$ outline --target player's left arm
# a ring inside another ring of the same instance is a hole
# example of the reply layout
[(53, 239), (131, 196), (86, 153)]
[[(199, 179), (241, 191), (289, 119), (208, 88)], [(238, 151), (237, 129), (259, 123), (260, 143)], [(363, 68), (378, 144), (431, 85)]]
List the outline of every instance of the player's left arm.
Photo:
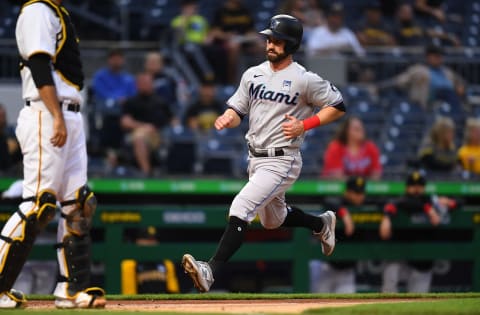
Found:
[(322, 107), (320, 111), (314, 115), (303, 120), (299, 120), (296, 118), (287, 114), (285, 117), (288, 121), (282, 124), (283, 134), (288, 140), (299, 136), (307, 130), (330, 123), (340, 118), (345, 114), (346, 110), (341, 93), (333, 84), (328, 81), (323, 79), (314, 73), (309, 72), (304, 75), (305, 82), (305, 88), (304, 93), (306, 98), (307, 104), (314, 104), (315, 106)]
[(340, 118), (345, 114), (346, 110), (342, 95), (335, 85), (313, 73), (307, 73), (305, 76), (307, 84), (306, 87), (306, 97), (308, 104), (312, 104), (321, 108), (319, 112), (314, 115), (303, 120), (304, 129), (305, 131), (316, 127), (330, 123)]
[[(320, 120), (320, 125), (324, 125), (332, 122), (340, 118), (345, 114), (345, 110), (339, 108), (335, 106), (328, 106), (323, 108), (317, 113), (317, 114), (312, 117), (316, 117), (315, 116)], [(306, 120), (310, 119), (308, 118), (302, 121), (304, 125)]]

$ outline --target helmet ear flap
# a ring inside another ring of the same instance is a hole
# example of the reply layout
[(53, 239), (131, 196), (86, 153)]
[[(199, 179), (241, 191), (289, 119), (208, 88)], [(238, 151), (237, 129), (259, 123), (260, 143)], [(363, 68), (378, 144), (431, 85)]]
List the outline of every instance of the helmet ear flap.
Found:
[(286, 42), (285, 40), (285, 47), (284, 49), (286, 54), (291, 54), (295, 53), (298, 49), (300, 45), (301, 44), (296, 44), (292, 42), (287, 40)]

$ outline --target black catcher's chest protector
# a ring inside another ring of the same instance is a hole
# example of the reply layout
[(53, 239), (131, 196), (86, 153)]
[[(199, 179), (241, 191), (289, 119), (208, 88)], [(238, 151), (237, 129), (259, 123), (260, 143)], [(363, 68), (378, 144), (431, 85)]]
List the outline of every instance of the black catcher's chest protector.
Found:
[[(35, 0), (27, 2), (26, 6), (34, 3), (43, 3), (53, 10), (54, 13), (59, 17), (61, 25), (61, 31), (56, 34), (56, 51), (52, 61), (53, 67), (60, 75), (62, 79), (71, 85), (75, 86), (79, 90), (83, 89), (84, 81), (84, 77), (80, 55), (79, 45), (78, 44), (79, 40), (75, 29), (71, 21), (68, 11), (62, 6), (57, 5), (49, 0)], [(21, 66), (25, 65), (28, 66), (28, 61), (22, 60)]]

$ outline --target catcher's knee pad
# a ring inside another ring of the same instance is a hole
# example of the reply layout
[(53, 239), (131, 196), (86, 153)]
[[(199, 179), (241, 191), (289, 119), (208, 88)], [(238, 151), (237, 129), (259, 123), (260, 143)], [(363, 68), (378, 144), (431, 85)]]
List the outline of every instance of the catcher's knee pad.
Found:
[(37, 213), (38, 225), (41, 231), (47, 224), (54, 218), (56, 210), (56, 196), (51, 191), (45, 190), (40, 193), (37, 199), (38, 208)]
[(97, 203), (96, 197), (87, 185), (84, 185), (76, 191), (75, 199), (62, 202), (62, 216), (66, 221), (68, 231), (73, 234), (78, 235), (83, 235), (89, 231), (91, 227), (91, 223), (96, 209)]
[(26, 201), (35, 201), (35, 206), (25, 213), (19, 210), (7, 221), (0, 237), (0, 239), (6, 243), (0, 250), (0, 255), (2, 259), (0, 263), (0, 292), (6, 291), (10, 290), (19, 274), (30, 252), (37, 235), (54, 217), (56, 209), (56, 198), (54, 193), (47, 190), (40, 192), (38, 196), (27, 198)]

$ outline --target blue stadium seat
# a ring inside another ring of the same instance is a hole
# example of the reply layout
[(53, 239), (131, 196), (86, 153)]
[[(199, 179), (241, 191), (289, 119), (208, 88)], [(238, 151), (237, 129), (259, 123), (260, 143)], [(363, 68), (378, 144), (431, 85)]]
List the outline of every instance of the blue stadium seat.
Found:
[(410, 102), (406, 100), (400, 100), (395, 104), (391, 104), (392, 109), (388, 118), (387, 119), (387, 125), (392, 124), (400, 128), (401, 132), (418, 132), (418, 129), (422, 129), (425, 125), (427, 114), (425, 110), (418, 105)]
[(220, 131), (215, 129), (211, 130), (209, 134), (203, 136), (198, 139), (198, 151), (199, 163), (201, 166), (202, 174), (207, 175), (222, 175), (231, 176), (239, 172), (235, 169), (242, 151), (243, 153), (246, 147), (244, 139), (244, 134), (240, 128), (228, 128)]
[(225, 102), (233, 95), (236, 90), (236, 87), (231, 85), (224, 85), (222, 86), (218, 86), (216, 90), (217, 95), (216, 96), (219, 101)]
[(177, 126), (178, 127), (168, 128), (164, 131), (164, 136), (167, 141), (167, 145), (166, 170), (167, 174), (181, 174), (190, 175), (195, 173), (197, 158), (197, 146), (196, 135), (188, 128)]
[(348, 107), (348, 112), (350, 115), (354, 115), (358, 117), (363, 121), (368, 137), (375, 141), (380, 135), (381, 127), (382, 129), (385, 119), (385, 110), (382, 106), (377, 103), (370, 102), (366, 101), (361, 101), (359, 102), (350, 104)]
[(320, 132), (314, 137), (310, 137), (305, 140), (301, 148), (303, 164), (301, 174), (303, 176), (313, 177), (317, 177), (321, 173), (323, 157), (328, 141), (322, 137)]
[(340, 89), (341, 92), (345, 102), (347, 102), (348, 107), (350, 103), (364, 101), (368, 101), (368, 102), (372, 101), (371, 95), (367, 89), (354, 85), (348, 85), (348, 86), (341, 88)]
[(479, 118), (480, 120), (480, 106), (476, 106), (475, 108), (474, 106), (473, 113), (473, 117)]

